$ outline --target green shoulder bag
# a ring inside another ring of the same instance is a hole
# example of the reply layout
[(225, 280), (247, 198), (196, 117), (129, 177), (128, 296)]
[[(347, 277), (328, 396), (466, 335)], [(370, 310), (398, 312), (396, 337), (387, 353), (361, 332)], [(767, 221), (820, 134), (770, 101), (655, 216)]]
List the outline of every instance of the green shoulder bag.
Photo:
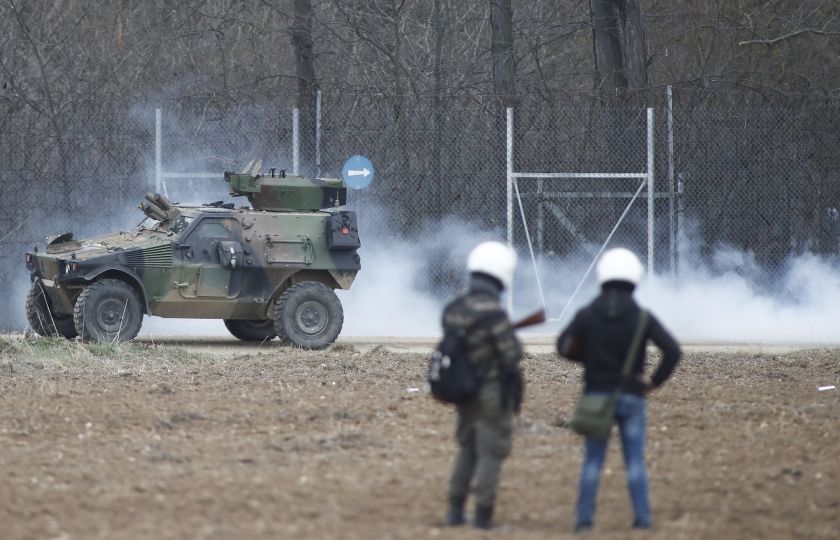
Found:
[(647, 311), (641, 310), (636, 329), (625, 359), (620, 383), (610, 395), (583, 393), (578, 400), (571, 423), (571, 428), (577, 433), (589, 439), (603, 440), (609, 436), (615, 417), (616, 405), (622, 389), (629, 377), (632, 370), (633, 361), (641, 344), (648, 318)]

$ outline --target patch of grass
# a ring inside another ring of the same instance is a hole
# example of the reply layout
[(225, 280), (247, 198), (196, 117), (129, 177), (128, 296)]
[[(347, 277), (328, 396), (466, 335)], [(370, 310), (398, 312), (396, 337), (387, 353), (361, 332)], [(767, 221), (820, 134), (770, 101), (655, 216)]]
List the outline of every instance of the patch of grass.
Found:
[(98, 343), (34, 336), (7, 335), (0, 337), (0, 364), (7, 368), (6, 373), (20, 373), (36, 371), (86, 373), (90, 374), (101, 373), (119, 374), (127, 369), (149, 373), (168, 370), (180, 365), (182, 370), (187, 366), (204, 363), (203, 357), (179, 347), (160, 346), (132, 343)]
[(28, 349), (30, 353), (48, 353), (53, 352), (58, 349), (62, 350), (66, 350), (71, 346), (71, 342), (63, 338), (53, 337), (42, 337), (38, 338), (30, 337), (26, 337), (22, 342), (23, 346)]
[(0, 336), (0, 358), (8, 351), (16, 349), (14, 342), (7, 338)]
[(110, 342), (98, 343), (92, 342), (90, 343), (82, 343), (78, 345), (82, 347), (93, 356), (98, 357), (109, 357), (107, 358), (129, 355), (142, 354), (142, 351), (134, 350), (138, 348), (129, 343)]

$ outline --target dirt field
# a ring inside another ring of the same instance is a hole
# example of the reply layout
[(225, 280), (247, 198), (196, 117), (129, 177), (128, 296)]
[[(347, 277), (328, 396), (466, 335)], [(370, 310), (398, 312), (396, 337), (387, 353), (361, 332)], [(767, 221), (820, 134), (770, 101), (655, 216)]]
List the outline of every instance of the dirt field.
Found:
[[(481, 538), (489, 535), (441, 527), (446, 480), (454, 451), (452, 412), (422, 393), (425, 356), (374, 348), (363, 353), (346, 344), (320, 354), (276, 348), (212, 355), (145, 343), (116, 347), (0, 337), (0, 535), (3, 539), (148, 538)], [(631, 514), (617, 445), (612, 447), (601, 487), (595, 536), (606, 538), (716, 538), (840, 538), (840, 390), (817, 392), (817, 385), (840, 384), (840, 350), (776, 352), (689, 352), (670, 384), (650, 399), (648, 456), (655, 530), (630, 534)], [(531, 355), (523, 362), (529, 383), (525, 408), (518, 422), (514, 453), (505, 466), (498, 508), (498, 538), (570, 538), (581, 441), (564, 426), (578, 390), (579, 369), (548, 354)]]

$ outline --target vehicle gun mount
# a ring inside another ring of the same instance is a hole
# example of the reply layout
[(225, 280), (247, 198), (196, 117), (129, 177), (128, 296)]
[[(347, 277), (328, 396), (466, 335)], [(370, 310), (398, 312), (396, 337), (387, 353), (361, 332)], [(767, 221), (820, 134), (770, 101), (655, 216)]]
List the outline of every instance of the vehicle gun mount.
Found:
[(139, 207), (146, 216), (161, 221), (174, 220), (178, 218), (181, 214), (178, 209), (173, 207), (172, 203), (164, 196), (158, 193), (146, 193), (145, 200), (141, 201)]
[(246, 173), (224, 172), (224, 178), (229, 184), (229, 191), (232, 196), (246, 196), (254, 209), (272, 211), (316, 211), (346, 205), (347, 189), (339, 179), (329, 179), (325, 178), (311, 179), (299, 176), (287, 175), (285, 170), (270, 169), (269, 175), (260, 175), (258, 165), (246, 167)]

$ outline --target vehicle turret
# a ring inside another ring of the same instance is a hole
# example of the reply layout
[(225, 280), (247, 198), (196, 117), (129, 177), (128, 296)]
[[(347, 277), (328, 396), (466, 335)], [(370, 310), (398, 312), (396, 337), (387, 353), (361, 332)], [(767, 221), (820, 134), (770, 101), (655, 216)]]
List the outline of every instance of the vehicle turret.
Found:
[(224, 176), (229, 185), (229, 191), (232, 196), (246, 196), (254, 209), (272, 211), (315, 211), (338, 207), (346, 204), (347, 191), (340, 179), (312, 179), (299, 176), (287, 175), (285, 170), (277, 171), (273, 167), (267, 175), (253, 174), (254, 171), (242, 173), (225, 172)]

